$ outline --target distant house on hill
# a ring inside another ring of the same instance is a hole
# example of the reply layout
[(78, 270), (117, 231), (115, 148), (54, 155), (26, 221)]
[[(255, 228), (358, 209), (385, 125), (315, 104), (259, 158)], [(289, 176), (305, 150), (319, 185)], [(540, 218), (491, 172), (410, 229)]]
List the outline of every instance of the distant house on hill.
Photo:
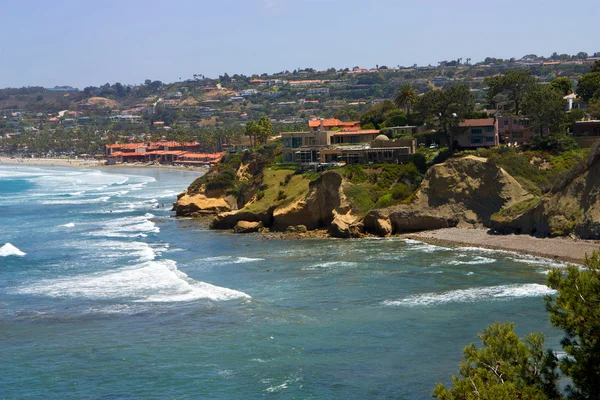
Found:
[(470, 148), (491, 147), (499, 145), (498, 126), (498, 120), (495, 118), (486, 118), (484, 119), (467, 119), (459, 124), (459, 131), (455, 136), (455, 140), (460, 148)]

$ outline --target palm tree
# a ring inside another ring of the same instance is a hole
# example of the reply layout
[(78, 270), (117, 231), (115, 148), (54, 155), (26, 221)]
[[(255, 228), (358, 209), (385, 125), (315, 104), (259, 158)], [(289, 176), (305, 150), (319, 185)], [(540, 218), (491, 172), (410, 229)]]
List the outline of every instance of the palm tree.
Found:
[(405, 84), (398, 88), (398, 90), (394, 102), (398, 108), (402, 108), (406, 110), (408, 118), (410, 119), (410, 115), (411, 107), (417, 102), (418, 98), (418, 91), (409, 84)]

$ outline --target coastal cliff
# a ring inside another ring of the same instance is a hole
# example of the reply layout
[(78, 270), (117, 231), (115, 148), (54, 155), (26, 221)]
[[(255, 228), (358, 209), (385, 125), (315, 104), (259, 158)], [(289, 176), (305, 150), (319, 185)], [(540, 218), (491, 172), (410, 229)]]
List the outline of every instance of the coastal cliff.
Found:
[(459, 226), (472, 227), (488, 226), (492, 214), (504, 208), (533, 197), (511, 176), (502, 169), (484, 158), (469, 156), (461, 158), (451, 159), (444, 163), (435, 165), (428, 170), (420, 187), (415, 194), (412, 202), (382, 209), (373, 210), (365, 217), (364, 227), (367, 232), (382, 235), (435, 229)]
[(173, 208), (178, 216), (209, 217), (211, 229), (228, 229), (240, 233), (263, 231), (302, 233), (318, 229), (327, 231), (331, 236), (344, 238), (358, 237), (364, 234), (387, 235), (452, 227), (488, 227), (502, 233), (524, 233), (542, 236), (576, 235), (583, 238), (600, 238), (600, 186), (596, 178), (600, 173), (600, 158), (595, 152), (569, 172), (562, 184), (545, 194), (532, 190), (529, 181), (510, 175), (497, 161), (473, 155), (453, 158), (431, 166), (422, 174), (414, 161), (406, 165), (352, 166), (331, 169), (321, 173), (303, 171), (294, 166), (274, 163), (278, 148), (273, 146), (227, 157), (180, 195)]
[(519, 203), (505, 209), (492, 216), (490, 223), (491, 227), (502, 233), (523, 233), (542, 237), (574, 235), (583, 239), (600, 239), (600, 152), (592, 151), (585, 162), (572, 169), (554, 189), (542, 197), (530, 199)]

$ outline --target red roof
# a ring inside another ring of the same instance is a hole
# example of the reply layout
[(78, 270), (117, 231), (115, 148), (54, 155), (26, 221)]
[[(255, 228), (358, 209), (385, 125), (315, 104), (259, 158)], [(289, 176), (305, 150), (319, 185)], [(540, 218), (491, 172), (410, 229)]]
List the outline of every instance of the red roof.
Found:
[(356, 126), (360, 127), (360, 121), (344, 122), (338, 119), (334, 118), (319, 120), (309, 120), (309, 127), (311, 128), (320, 127), (322, 122), (324, 127), (351, 127)]
[(495, 119), (493, 118), (487, 118), (483, 119), (467, 119), (459, 124), (459, 126), (464, 127), (477, 127), (494, 126), (495, 124)]
[(335, 132), (333, 136), (346, 135), (359, 135), (374, 134), (378, 134), (381, 130), (377, 130), (373, 129), (374, 130), (347, 130), (343, 131)]

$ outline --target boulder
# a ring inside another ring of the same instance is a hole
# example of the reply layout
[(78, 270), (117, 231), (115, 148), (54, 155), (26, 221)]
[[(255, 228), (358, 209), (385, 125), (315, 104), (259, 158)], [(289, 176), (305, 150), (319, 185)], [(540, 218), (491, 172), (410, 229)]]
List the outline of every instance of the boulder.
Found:
[(350, 238), (361, 237), (363, 228), (362, 224), (357, 222), (357, 217), (351, 215), (350, 213), (346, 214), (336, 214), (334, 218), (329, 227), (328, 232), (330, 236), (340, 238)]
[(289, 226), (286, 228), (286, 232), (289, 233), (306, 233), (308, 230), (306, 226), (301, 224), (302, 225), (297, 225)]
[(377, 212), (370, 213), (363, 219), (364, 228), (365, 232), (371, 233), (380, 236), (385, 237), (391, 235), (393, 231), (391, 222), (389, 218)]
[(258, 232), (263, 226), (264, 225), (260, 222), (253, 222), (245, 221), (241, 220), (243, 221), (238, 221), (233, 230), (236, 233), (251, 233)]

